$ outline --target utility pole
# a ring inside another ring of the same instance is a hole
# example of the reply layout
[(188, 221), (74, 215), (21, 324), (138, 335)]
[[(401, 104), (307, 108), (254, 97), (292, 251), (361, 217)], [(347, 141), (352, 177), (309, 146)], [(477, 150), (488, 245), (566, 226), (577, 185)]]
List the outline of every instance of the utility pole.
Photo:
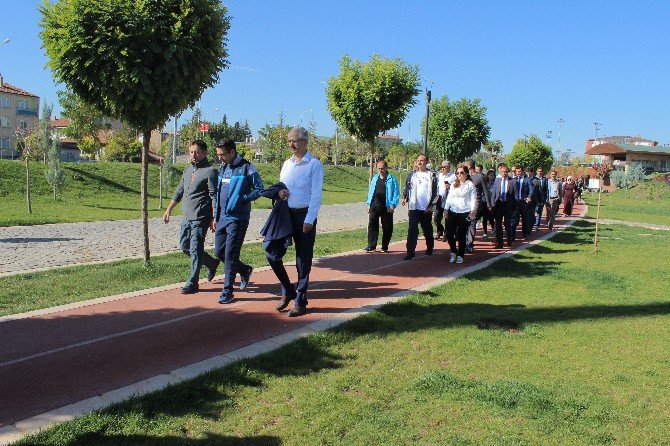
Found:
[(598, 137), (598, 131), (599, 131), (602, 124), (597, 122), (594, 122), (595, 134), (596, 141)]
[(561, 145), (561, 135), (562, 125), (564, 122), (565, 121), (561, 118), (559, 118), (558, 123), (559, 123), (558, 142), (557, 155), (558, 153), (560, 157)]
[(428, 137), (429, 115), (429, 109), (431, 98), (431, 92), (426, 86), (426, 116), (424, 132), (424, 141), (423, 154), (428, 156)]
[(177, 150), (177, 117), (175, 114), (174, 119), (173, 140), (173, 145), (172, 162), (176, 164)]

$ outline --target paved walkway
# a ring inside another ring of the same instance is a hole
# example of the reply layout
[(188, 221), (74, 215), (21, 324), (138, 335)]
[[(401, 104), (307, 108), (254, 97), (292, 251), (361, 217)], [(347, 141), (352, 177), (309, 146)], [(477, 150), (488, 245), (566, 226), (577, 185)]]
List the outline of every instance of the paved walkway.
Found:
[[(71, 223), (6, 227), (0, 227), (0, 276), (4, 276), (26, 272), (79, 264), (107, 262), (127, 258), (139, 258), (143, 256), (143, 244), (141, 234), (141, 220), (122, 220), (115, 221)], [(361, 228), (367, 227), (368, 218), (364, 202), (334, 205), (325, 205), (319, 210), (318, 229), (320, 233)], [(153, 255), (179, 251), (179, 229), (182, 216), (174, 216), (169, 224), (165, 225), (160, 217), (149, 220), (150, 247)], [(260, 240), (259, 233), (269, 213), (267, 209), (253, 210), (246, 241)], [(407, 220), (407, 212), (398, 212), (395, 217), (396, 222)], [(213, 236), (208, 234), (208, 247), (213, 245)]]
[[(0, 351), (0, 444), (60, 422), (74, 418), (137, 394), (144, 394), (193, 377), (210, 369), (223, 366), (240, 358), (265, 352), (305, 335), (326, 329), (399, 298), (411, 291), (423, 290), (481, 268), (502, 257), (511, 255), (556, 233), (543, 229), (532, 233), (530, 242), (516, 242), (512, 249), (494, 249), (492, 241), (477, 239), (475, 254), (467, 254), (462, 265), (448, 263), (447, 243), (437, 241), (434, 256), (423, 255), (423, 240), (419, 243), (416, 260), (402, 261), (405, 251), (403, 241), (392, 245), (389, 254), (356, 252), (316, 260), (311, 274), (308, 315), (292, 319), (274, 310), (278, 297), (277, 279), (269, 268), (259, 268), (252, 277), (252, 283), (245, 292), (237, 291), (233, 304), (222, 306), (216, 303), (222, 283), (202, 283), (199, 294), (185, 296), (178, 294), (181, 284), (0, 318), (0, 337), (3, 347)], [(558, 218), (555, 228), (559, 230), (572, 222)]]
[[(621, 220), (607, 219), (600, 219), (600, 224), (623, 225), (633, 227), (639, 227), (648, 229), (661, 230), (665, 230), (670, 231), (670, 226), (647, 223), (641, 222), (634, 222)], [(595, 222), (595, 218), (588, 217), (587, 220)]]

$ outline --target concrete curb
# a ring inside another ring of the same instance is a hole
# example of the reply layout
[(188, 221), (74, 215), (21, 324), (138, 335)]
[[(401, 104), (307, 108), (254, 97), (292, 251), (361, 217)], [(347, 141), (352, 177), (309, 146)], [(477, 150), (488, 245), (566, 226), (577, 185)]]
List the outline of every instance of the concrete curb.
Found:
[[(78, 418), (90, 412), (103, 409), (113, 404), (119, 403), (132, 397), (144, 395), (196, 377), (212, 370), (226, 366), (240, 359), (253, 357), (269, 352), (300, 338), (330, 329), (364, 314), (370, 313), (389, 303), (396, 302), (412, 293), (426, 291), (434, 287), (445, 284), (457, 278), (485, 268), (502, 259), (508, 258), (553, 237), (573, 224), (577, 219), (565, 221), (565, 226), (559, 230), (548, 233), (513, 250), (507, 251), (492, 258), (463, 269), (453, 271), (442, 277), (380, 299), (374, 304), (351, 309), (322, 319), (295, 330), (254, 343), (222, 355), (217, 356), (173, 370), (169, 373), (156, 376), (112, 391), (17, 422), (13, 425), (0, 428), (0, 445), (8, 444), (24, 437), (52, 427), (57, 424)], [(103, 302), (147, 294), (148, 290), (94, 300)], [(175, 284), (167, 287), (154, 288), (152, 292), (176, 288)], [(36, 312), (20, 314), (15, 319), (29, 317)], [(337, 254), (329, 257), (340, 257), (360, 250)], [(92, 305), (93, 301), (79, 303), (79, 307)], [(43, 312), (52, 309), (38, 310), (42, 314), (49, 314), (57, 311)], [(401, 241), (393, 244), (405, 243)]]

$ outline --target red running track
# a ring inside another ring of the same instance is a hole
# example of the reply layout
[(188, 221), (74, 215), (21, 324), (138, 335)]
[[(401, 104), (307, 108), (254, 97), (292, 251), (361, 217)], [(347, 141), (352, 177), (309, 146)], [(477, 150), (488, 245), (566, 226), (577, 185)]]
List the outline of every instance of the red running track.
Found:
[[(199, 294), (184, 296), (176, 289), (91, 305), (59, 312), (0, 323), (0, 427), (132, 384), (217, 355), (221, 355), (253, 343), (294, 330), (333, 314), (373, 303), (377, 300), (433, 281), (457, 269), (462, 269), (507, 251), (493, 249), (493, 241), (482, 240), (478, 235), (475, 254), (466, 254), (464, 264), (448, 264), (448, 245), (437, 241), (434, 256), (425, 256), (423, 241), (419, 242), (416, 260), (403, 262), (404, 244), (396, 244), (388, 254), (362, 252), (315, 261), (311, 275), (308, 315), (292, 319), (276, 311), (278, 284), (271, 270), (253, 273), (251, 286), (244, 292), (236, 291), (234, 303), (224, 306), (217, 304), (221, 283), (203, 283)], [(532, 234), (531, 240), (548, 233), (542, 229)], [(560, 218), (556, 227), (562, 227)]]

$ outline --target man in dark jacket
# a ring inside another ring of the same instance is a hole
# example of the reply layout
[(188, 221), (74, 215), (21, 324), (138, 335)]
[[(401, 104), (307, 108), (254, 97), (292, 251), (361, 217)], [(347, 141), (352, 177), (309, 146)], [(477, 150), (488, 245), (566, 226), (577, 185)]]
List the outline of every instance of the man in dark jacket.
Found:
[(233, 288), (236, 275), (240, 274), (240, 290), (244, 290), (248, 285), (253, 268), (240, 261), (240, 253), (249, 223), (251, 208), (251, 202), (258, 198), (263, 187), (262, 181), (256, 169), (252, 164), (237, 153), (235, 143), (228, 138), (218, 143), (216, 149), (217, 156), (222, 163), (218, 178), (215, 211), (216, 230), (215, 243), (215, 254), (224, 263), (225, 273), (224, 286), (218, 301), (221, 305), (233, 302)]
[(204, 251), (204, 245), (205, 238), (208, 228), (214, 230), (213, 210), (212, 205), (216, 192), (216, 186), (217, 170), (207, 161), (207, 145), (201, 140), (194, 140), (189, 149), (191, 164), (184, 169), (184, 173), (169, 205), (162, 219), (168, 224), (172, 210), (183, 198), (182, 209), (183, 220), (181, 225), (180, 246), (183, 252), (191, 257), (191, 270), (190, 275), (181, 291), (182, 294), (190, 294), (198, 292), (200, 271), (203, 264), (209, 269), (208, 280), (212, 280), (215, 275), (219, 262)]
[(512, 231), (512, 241), (515, 241), (516, 229), (520, 219), (522, 223), (522, 235), (525, 240), (530, 234), (534, 221), (534, 217), (531, 219), (529, 212), (531, 205), (532, 199), (535, 193), (533, 184), (530, 178), (524, 175), (524, 171), (522, 166), (515, 166), (514, 179), (516, 185), (515, 206), (511, 227)]
[(536, 194), (536, 203), (534, 229), (537, 230), (539, 229), (540, 223), (548, 196), (548, 179), (544, 175), (544, 171), (542, 167), (537, 167), (535, 176), (533, 181), (535, 186)]
[(484, 211), (483, 206), (486, 206), (491, 212), (493, 207), (490, 199), (488, 187), (485, 183), (482, 173), (477, 172), (475, 162), (471, 159), (464, 161), (464, 165), (468, 167), (471, 181), (476, 190), (477, 196), (477, 208), (472, 211), (469, 217), (470, 221), (466, 237), (466, 250), (469, 252), (473, 252), (474, 248), (474, 241), (476, 233), (476, 224)]
[(506, 235), (507, 243), (510, 248), (513, 242), (511, 230), (511, 220), (515, 205), (514, 201), (517, 193), (516, 182), (508, 176), (508, 168), (503, 162), (498, 167), (500, 176), (495, 179), (492, 189), (491, 201), (494, 206), (496, 234), (496, 243), (495, 247), (499, 249), (503, 247), (503, 225)]

